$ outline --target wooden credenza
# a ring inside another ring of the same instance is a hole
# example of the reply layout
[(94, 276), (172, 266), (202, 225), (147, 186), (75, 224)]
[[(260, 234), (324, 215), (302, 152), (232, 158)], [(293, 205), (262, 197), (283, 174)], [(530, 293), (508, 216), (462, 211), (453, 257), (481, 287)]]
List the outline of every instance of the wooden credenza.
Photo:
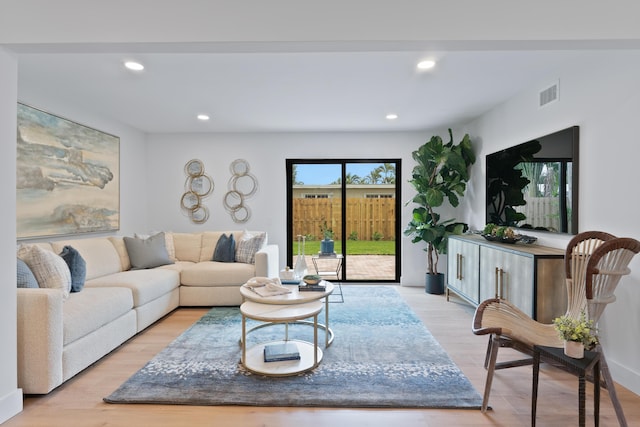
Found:
[(475, 306), (486, 299), (500, 297), (508, 300), (534, 319), (543, 323), (551, 323), (554, 318), (565, 313), (567, 305), (567, 301), (564, 268), (564, 250), (537, 245), (492, 243), (477, 235), (465, 235), (463, 236), (450, 236), (448, 240), (448, 260), (446, 297), (449, 301), (450, 291)]

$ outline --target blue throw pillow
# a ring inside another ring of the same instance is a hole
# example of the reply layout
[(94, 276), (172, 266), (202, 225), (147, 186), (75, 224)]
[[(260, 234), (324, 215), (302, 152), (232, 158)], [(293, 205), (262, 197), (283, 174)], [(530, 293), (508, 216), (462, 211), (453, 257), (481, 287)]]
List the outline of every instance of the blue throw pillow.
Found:
[(68, 265), (71, 276), (71, 288), (70, 292), (80, 292), (84, 287), (86, 276), (86, 262), (78, 251), (71, 246), (65, 245), (60, 255)]
[(19, 258), (17, 258), (17, 288), (38, 288), (39, 286), (36, 278), (31, 270), (25, 262)]
[(213, 256), (213, 261), (224, 262), (235, 262), (235, 255), (236, 247), (234, 238), (232, 233), (228, 237), (224, 233), (219, 239), (216, 245)]
[(165, 233), (161, 232), (144, 239), (132, 237), (123, 237), (124, 242), (131, 262), (132, 269), (146, 269), (174, 263), (169, 257), (165, 242)]

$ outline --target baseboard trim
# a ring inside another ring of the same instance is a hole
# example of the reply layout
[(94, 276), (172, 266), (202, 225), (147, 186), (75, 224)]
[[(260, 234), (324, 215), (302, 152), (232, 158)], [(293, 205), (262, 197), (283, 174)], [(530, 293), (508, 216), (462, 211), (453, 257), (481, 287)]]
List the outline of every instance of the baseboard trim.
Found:
[(23, 396), (22, 389), (15, 389), (15, 390), (4, 396), (0, 398), (0, 425), (6, 421), (19, 413), (23, 410)]
[(640, 375), (636, 372), (633, 371), (607, 358), (607, 363), (609, 367), (612, 377), (614, 381), (638, 395), (640, 395)]

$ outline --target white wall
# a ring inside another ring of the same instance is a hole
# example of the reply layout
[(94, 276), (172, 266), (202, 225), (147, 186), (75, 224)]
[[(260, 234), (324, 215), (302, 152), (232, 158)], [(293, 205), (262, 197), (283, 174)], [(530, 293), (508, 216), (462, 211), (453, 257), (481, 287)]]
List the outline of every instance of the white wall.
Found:
[[(640, 239), (638, 216), (640, 209), (637, 186), (640, 149), (637, 126), (640, 113), (640, 52), (636, 51), (607, 52), (601, 63), (588, 63), (576, 62), (571, 69), (561, 70), (523, 92), (469, 125), (470, 133), (477, 143), (479, 167), (473, 170), (474, 187), (465, 201), (469, 207), (467, 220), (474, 228), (481, 228), (485, 222), (485, 193), (484, 189), (485, 158), (486, 154), (574, 125), (580, 126), (579, 231), (602, 230), (618, 235)], [(616, 292), (617, 302), (606, 310), (600, 324), (603, 344), (615, 381), (640, 394), (640, 342), (638, 338), (640, 321), (640, 255), (631, 262), (631, 274), (622, 280)], [(538, 92), (557, 78), (560, 82), (560, 101), (541, 109), (537, 107)], [(569, 238), (540, 233), (538, 243), (564, 248)]]
[(16, 226), (14, 221), (6, 219), (15, 218), (16, 156), (16, 124), (17, 108), (16, 104), (17, 94), (17, 60), (0, 47), (0, 117), (0, 141), (4, 141), (0, 163), (0, 191), (2, 202), (0, 206), (0, 217), (4, 219), (2, 230), (3, 239), (0, 240), (0, 299), (2, 306), (0, 313), (0, 423), (13, 416), (22, 410), (22, 392), (17, 386), (16, 353), (17, 349), (16, 340), (16, 269), (15, 246)]
[[(153, 135), (149, 137), (148, 170), (148, 202), (149, 210), (148, 225), (145, 229), (136, 231), (168, 230), (179, 231), (238, 229), (268, 230), (269, 241), (280, 245), (280, 259), (283, 267), (286, 259), (286, 181), (285, 158), (403, 158), (401, 187), (403, 207), (401, 214), (401, 229), (410, 221), (412, 206), (404, 207), (404, 202), (413, 198), (414, 190), (407, 182), (414, 164), (410, 153), (431, 137), (430, 133), (321, 133), (205, 134)], [(202, 160), (206, 171), (214, 180), (215, 186), (213, 194), (203, 202), (210, 212), (210, 218), (205, 224), (197, 225), (190, 222), (180, 209), (180, 199), (184, 191), (185, 178), (184, 164), (194, 158)], [(231, 162), (239, 158), (247, 160), (259, 183), (259, 191), (246, 202), (252, 210), (251, 220), (244, 224), (235, 224), (223, 206), (223, 196), (228, 190), (228, 182), (231, 176), (229, 169)], [(402, 240), (402, 285), (423, 286), (426, 263), (422, 245), (414, 245), (405, 236), (399, 236)]]

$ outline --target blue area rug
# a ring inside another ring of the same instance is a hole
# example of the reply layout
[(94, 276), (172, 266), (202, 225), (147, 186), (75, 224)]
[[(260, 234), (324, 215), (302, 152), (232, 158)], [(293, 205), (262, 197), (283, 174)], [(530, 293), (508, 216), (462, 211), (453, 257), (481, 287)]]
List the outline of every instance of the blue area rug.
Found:
[[(239, 341), (241, 330), (241, 318), (238, 308), (215, 307), (104, 400), (110, 403), (152, 403), (156, 404), (336, 407), (417, 408), (480, 408), (482, 398), (467, 379), (404, 301), (394, 288), (382, 286), (343, 286), (344, 303), (330, 303), (330, 326), (335, 334), (334, 342), (325, 352), (320, 366), (313, 371), (295, 376), (279, 378), (266, 377), (246, 372), (239, 363), (241, 352)], [(282, 324), (258, 330), (249, 335), (248, 344), (281, 338), (284, 332)], [(290, 338), (312, 340), (312, 327), (291, 325), (289, 329)], [(325, 319), (323, 312), (318, 319)], [(321, 343), (325, 336), (320, 333)]]

